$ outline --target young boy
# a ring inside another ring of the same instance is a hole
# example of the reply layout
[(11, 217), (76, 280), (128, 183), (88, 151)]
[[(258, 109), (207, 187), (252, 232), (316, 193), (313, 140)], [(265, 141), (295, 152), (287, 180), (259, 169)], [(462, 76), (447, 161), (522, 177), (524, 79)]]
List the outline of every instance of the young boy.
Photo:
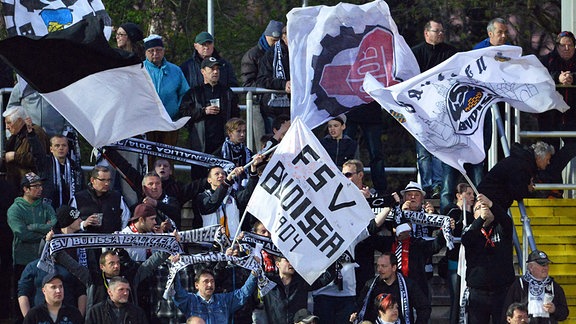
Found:
[(346, 135), (342, 134), (346, 128), (346, 116), (342, 114), (328, 121), (327, 127), (328, 135), (321, 139), (320, 142), (326, 150), (336, 165), (340, 168), (347, 161), (356, 157), (357, 147), (357, 142)]

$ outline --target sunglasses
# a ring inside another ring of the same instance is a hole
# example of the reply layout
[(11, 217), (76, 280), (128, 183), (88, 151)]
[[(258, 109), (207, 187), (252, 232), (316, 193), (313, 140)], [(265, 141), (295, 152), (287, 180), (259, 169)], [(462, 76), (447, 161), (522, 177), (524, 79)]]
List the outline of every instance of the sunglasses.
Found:
[(344, 175), (346, 178), (350, 178), (354, 175), (360, 173), (358, 172), (348, 172), (344, 173)]

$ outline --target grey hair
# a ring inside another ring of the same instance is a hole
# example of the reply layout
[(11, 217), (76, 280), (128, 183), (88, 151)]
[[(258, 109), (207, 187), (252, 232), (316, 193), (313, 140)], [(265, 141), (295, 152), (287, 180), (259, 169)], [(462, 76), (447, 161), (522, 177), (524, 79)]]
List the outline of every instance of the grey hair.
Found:
[(25, 110), (22, 106), (14, 106), (8, 109), (1, 115), (6, 118), (10, 116), (10, 121), (14, 122), (18, 119), (22, 119), (23, 120), (27, 118), (28, 116), (27, 112)]
[(487, 32), (489, 33), (494, 31), (495, 27), (494, 25), (497, 23), (498, 23), (502, 24), (507, 25), (507, 21), (502, 18), (494, 18), (488, 22), (487, 28)]
[(146, 173), (142, 179), (142, 186), (145, 186), (146, 183), (148, 178), (152, 177), (156, 177), (160, 179), (160, 176), (154, 171)]
[(555, 148), (551, 145), (547, 143), (540, 141), (539, 141), (532, 145), (531, 144), (531, 148), (534, 152), (535, 157), (537, 157), (544, 158), (547, 154), (551, 154), (551, 155), (555, 154)]

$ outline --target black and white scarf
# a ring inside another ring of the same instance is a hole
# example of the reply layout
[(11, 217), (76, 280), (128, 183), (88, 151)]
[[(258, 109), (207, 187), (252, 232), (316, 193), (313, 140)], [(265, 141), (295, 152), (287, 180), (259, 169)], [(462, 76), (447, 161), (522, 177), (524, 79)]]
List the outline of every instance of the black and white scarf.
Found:
[[(252, 158), (252, 152), (242, 143), (234, 144), (227, 136), (222, 146), (221, 153), (223, 158), (230, 161), (234, 163), (235, 166), (243, 166), (247, 164)], [(242, 173), (239, 177), (234, 184), (240, 183), (243, 187), (246, 185), (247, 173)]]
[[(283, 56), (281, 44), (282, 41), (277, 41), (274, 46), (274, 56), (273, 60), (274, 78), (284, 80), (286, 80), (286, 73), (282, 61), (282, 56)], [(276, 107), (280, 108), (285, 107), (290, 107), (290, 100), (287, 94), (280, 94), (272, 93), (268, 105), (270, 107)]]
[[(400, 299), (400, 305), (401, 313), (405, 320), (405, 324), (411, 324), (410, 313), (411, 310), (409, 302), (407, 286), (404, 277), (400, 272), (396, 272), (399, 289)], [(375, 283), (379, 280), (379, 276), (376, 276), (373, 281), (365, 297), (361, 311), (358, 314), (356, 319), (354, 323), (356, 324), (360, 323), (364, 320), (364, 316), (369, 303), (373, 303), (370, 299)]]
[(524, 280), (528, 283), (528, 312), (531, 316), (536, 317), (549, 317), (549, 313), (543, 310), (544, 298), (545, 294), (554, 295), (553, 284), (552, 279), (548, 276), (543, 280), (539, 280), (534, 277), (528, 270), (521, 278), (519, 278), (522, 289)]
[(64, 171), (62, 175), (61, 165), (56, 157), (52, 156), (52, 168), (53, 172), (52, 177), (54, 180), (54, 184), (58, 193), (59, 198), (58, 205), (60, 206), (68, 203), (68, 201), (64, 201), (63, 192), (66, 189), (64, 185), (65, 183), (68, 184), (69, 198), (74, 197), (75, 191), (75, 179), (72, 173), (70, 161), (67, 157), (65, 160)]

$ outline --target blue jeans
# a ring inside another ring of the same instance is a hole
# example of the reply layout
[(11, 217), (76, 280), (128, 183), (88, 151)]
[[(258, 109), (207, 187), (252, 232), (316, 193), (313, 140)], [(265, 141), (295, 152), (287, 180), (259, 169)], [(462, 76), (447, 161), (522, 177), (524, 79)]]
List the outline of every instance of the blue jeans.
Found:
[(349, 323), (350, 314), (352, 314), (355, 310), (354, 306), (356, 299), (354, 296), (345, 296), (341, 297), (322, 295), (314, 296), (314, 315), (318, 316), (323, 324), (334, 324)]
[(442, 162), (435, 156), (426, 150), (424, 146), (420, 142), (416, 141), (416, 148), (418, 168), (419, 174), (420, 172), (421, 181), (420, 181), (424, 191), (426, 191), (427, 195), (431, 196), (434, 188), (442, 186), (443, 180), (443, 175)]
[[(447, 212), (444, 209), (452, 203), (455, 199), (456, 188), (460, 175), (459, 171), (444, 163), (442, 163), (442, 167), (444, 180), (443, 182), (440, 200), (440, 209), (441, 213)], [(484, 162), (477, 164), (465, 164), (465, 168), (473, 184), (477, 187), (482, 180), (484, 176)]]
[(355, 140), (358, 131), (358, 127), (361, 127), (363, 136), (368, 148), (370, 159), (370, 165), (371, 177), (375, 191), (384, 192), (387, 187), (387, 183), (382, 148), (381, 136), (383, 132), (383, 128), (382, 124), (372, 124), (364, 123), (360, 124), (349, 120), (346, 125), (345, 134)]

